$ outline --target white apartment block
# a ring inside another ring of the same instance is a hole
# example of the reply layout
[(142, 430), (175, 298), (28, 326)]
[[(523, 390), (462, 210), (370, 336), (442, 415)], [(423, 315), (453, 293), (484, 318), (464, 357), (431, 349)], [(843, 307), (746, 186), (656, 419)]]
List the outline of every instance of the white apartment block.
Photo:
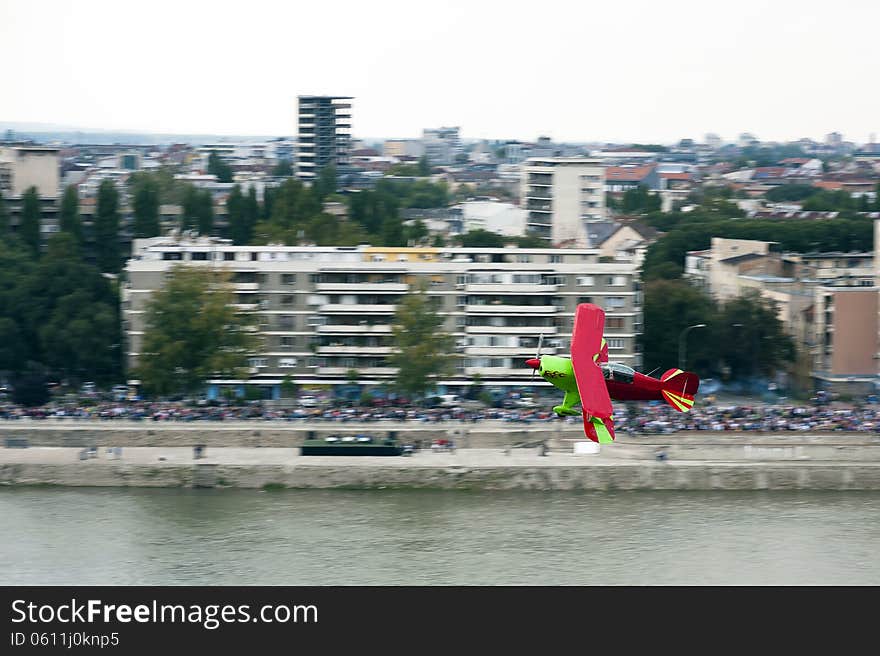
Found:
[(575, 157), (571, 158), (532, 158), (525, 161), (522, 166), (520, 203), (528, 211), (527, 226), (529, 232), (548, 240), (553, 246), (584, 248), (590, 247), (588, 223), (605, 220), (604, 168), (599, 160)]
[(568, 355), (575, 308), (581, 302), (593, 302), (606, 310), (606, 333), (611, 359), (637, 368), (642, 364), (637, 339), (642, 330), (642, 297), (638, 267), (630, 262), (599, 262), (599, 249), (433, 248), (234, 246), (227, 240), (205, 238), (189, 240), (161, 237), (134, 241), (132, 259), (127, 263), (122, 291), (123, 324), (129, 366), (136, 364), (142, 344), (146, 308), (152, 292), (160, 288), (170, 268), (179, 264), (220, 269), (231, 274), (238, 308), (258, 314), (263, 348), (250, 357), (248, 376), (239, 380), (211, 379), (208, 394), (213, 398), (225, 387), (261, 386), (276, 399), (286, 375), (299, 385), (347, 385), (350, 372), (356, 370), (362, 385), (378, 385), (393, 381), (396, 371), (386, 360), (393, 351), (392, 325), (398, 302), (422, 280), (445, 322), (442, 329), (455, 338), (455, 372), (437, 382), (440, 391), (462, 391), (478, 373), (487, 386), (543, 386), (524, 362), (535, 355), (539, 338), (543, 334), (543, 353)]
[(0, 193), (5, 198), (19, 198), (31, 187), (35, 186), (41, 198), (58, 198), (60, 194), (60, 161), (58, 148), (35, 146), (13, 146), (9, 147), (0, 147)]

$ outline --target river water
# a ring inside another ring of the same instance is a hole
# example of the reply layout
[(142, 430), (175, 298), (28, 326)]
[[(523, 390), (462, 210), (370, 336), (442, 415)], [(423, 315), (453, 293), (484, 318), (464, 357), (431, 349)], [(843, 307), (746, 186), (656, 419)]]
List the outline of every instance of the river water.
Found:
[(0, 585), (191, 585), (602, 584), (880, 584), (880, 492), (729, 492), (591, 492), (353, 491), (319, 490), (291, 491), (128, 489), (21, 488), (0, 490)]

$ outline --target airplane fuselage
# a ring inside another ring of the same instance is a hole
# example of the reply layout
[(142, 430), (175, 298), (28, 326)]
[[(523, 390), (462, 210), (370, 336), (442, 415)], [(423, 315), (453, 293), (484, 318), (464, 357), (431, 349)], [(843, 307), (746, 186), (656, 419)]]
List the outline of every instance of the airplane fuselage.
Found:
[[(661, 394), (661, 381), (655, 378), (640, 373), (634, 372), (631, 383), (615, 379), (613, 370), (605, 380), (609, 395), (613, 400), (636, 401), (664, 400)], [(566, 392), (566, 400), (563, 405), (566, 409), (579, 400), (578, 391), (571, 360), (565, 357), (545, 355), (540, 358), (540, 366), (537, 370), (538, 374), (553, 385)]]

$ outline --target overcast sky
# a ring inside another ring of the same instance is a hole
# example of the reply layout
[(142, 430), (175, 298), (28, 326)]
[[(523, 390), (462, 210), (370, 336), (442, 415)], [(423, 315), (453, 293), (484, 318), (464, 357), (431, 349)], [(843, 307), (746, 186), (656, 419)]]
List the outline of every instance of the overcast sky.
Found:
[(176, 133), (294, 135), (297, 94), (354, 95), (353, 132), (356, 137), (420, 137), (422, 128), (459, 124), (464, 138), (509, 138), (529, 140), (543, 134), (560, 141), (667, 142), (714, 132), (729, 141), (745, 130), (764, 140), (818, 139), (837, 129), (849, 140), (863, 142), (880, 129), (877, 39), (880, 5), (876, 0), (743, 0), (722, 3), (709, 0), (603, 0), (475, 0), (426, 3), (415, 0), (242, 1), (0, 0), (0, 58), (3, 80), (0, 90), (0, 121), (43, 122), (89, 128)]

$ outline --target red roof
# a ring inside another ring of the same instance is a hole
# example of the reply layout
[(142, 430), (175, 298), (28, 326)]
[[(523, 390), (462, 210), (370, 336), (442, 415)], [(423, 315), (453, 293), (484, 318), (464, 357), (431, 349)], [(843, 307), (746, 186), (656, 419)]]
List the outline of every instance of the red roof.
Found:
[(616, 180), (617, 181), (626, 181), (637, 182), (642, 180), (652, 173), (655, 167), (651, 164), (646, 166), (636, 166), (632, 167), (612, 166), (607, 167), (605, 171), (606, 181)]
[(786, 158), (780, 161), (781, 164), (793, 164), (802, 165), (810, 161), (809, 158), (797, 158), (791, 157), (793, 158)]
[(691, 174), (686, 172), (668, 172), (666, 173), (661, 173), (659, 174), (662, 179), (675, 180), (690, 181), (692, 178)]
[(834, 191), (843, 189), (843, 183), (839, 181), (830, 181), (823, 180), (819, 181), (815, 181), (812, 185), (821, 189)]

